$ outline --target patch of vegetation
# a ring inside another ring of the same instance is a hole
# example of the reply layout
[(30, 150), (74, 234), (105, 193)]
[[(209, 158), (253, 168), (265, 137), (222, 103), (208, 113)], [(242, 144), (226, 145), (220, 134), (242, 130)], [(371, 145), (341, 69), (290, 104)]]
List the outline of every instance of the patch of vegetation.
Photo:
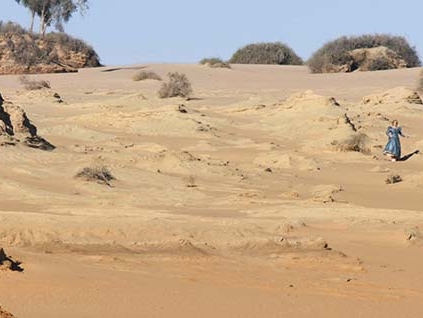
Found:
[(98, 55), (95, 51), (92, 46), (88, 45), (85, 41), (71, 36), (62, 32), (58, 33), (56, 32), (52, 32), (45, 35), (43, 39), (46, 44), (46, 49), (53, 49), (56, 47), (60, 47), (60, 49), (66, 52), (71, 52), (81, 54), (85, 56), (84, 65), (78, 67), (97, 67), (101, 66), (100, 59)]
[(50, 65), (76, 68), (101, 66), (99, 57), (92, 47), (88, 45), (83, 41), (72, 37), (64, 33), (49, 33), (44, 36), (26, 31), (18, 24), (11, 22), (4, 23), (0, 20), (0, 41), (2, 44), (2, 55), (0, 55), (0, 59), (7, 57), (7, 63), (14, 63), (17, 73), (39, 73), (39, 65)]
[(108, 185), (109, 187), (113, 187), (110, 181), (117, 179), (111, 174), (110, 170), (107, 167), (103, 166), (95, 166), (91, 167), (86, 167), (84, 168), (79, 172), (75, 175), (75, 178), (79, 178), (84, 180), (87, 181), (93, 181), (98, 183)]
[(392, 67), (389, 62), (389, 60), (384, 57), (381, 56), (374, 59), (370, 60), (367, 66), (367, 68), (369, 71), (373, 71), (386, 70), (392, 69)]
[(23, 27), (16, 23), (10, 22), (12, 21), (5, 22), (1, 20), (0, 21), (0, 34), (27, 34), (27, 32)]
[(304, 64), (302, 60), (290, 47), (283, 43), (279, 42), (273, 42), (269, 43), (261, 43), (251, 44), (247, 45), (242, 48), (238, 49), (233, 55), (229, 61), (229, 63), (240, 64), (265, 64), (288, 65), (299, 65)]
[(29, 76), (21, 76), (19, 79), (20, 83), (24, 86), (26, 90), (37, 90), (45, 88), (51, 88), (50, 83), (49, 81), (43, 80), (32, 80), (27, 77)]
[(422, 70), (419, 77), (417, 84), (417, 91), (421, 93), (423, 93), (423, 70)]
[(390, 174), (392, 175), (388, 175), (385, 181), (386, 184), (392, 184), (397, 183), (402, 181), (402, 179), (400, 175), (396, 174)]
[(212, 57), (210, 58), (206, 58), (202, 59), (199, 63), (202, 65), (204, 65), (208, 66), (212, 68), (230, 68), (232, 67), (228, 64), (230, 63), (225, 62), (221, 59), (217, 57)]
[(168, 82), (163, 83), (158, 93), (159, 97), (162, 98), (180, 97), (187, 98), (192, 94), (192, 89), (191, 84), (188, 79), (186, 75), (181, 73), (176, 72), (172, 72), (167, 74), (169, 78)]
[(341, 142), (335, 141), (332, 142), (332, 145), (334, 145), (338, 151), (349, 152), (359, 152), (365, 154), (369, 154), (371, 150), (367, 147), (368, 137), (366, 134), (362, 133), (358, 133), (353, 135), (349, 138)]
[[(416, 49), (410, 45), (404, 37), (385, 34), (376, 34), (372, 35), (365, 35), (348, 37), (344, 36), (324, 44), (321, 48), (314, 53), (307, 63), (313, 73), (323, 73), (333, 65), (337, 66), (350, 65), (351, 70), (357, 69), (359, 65), (353, 65), (354, 61), (349, 52), (356, 49), (380, 47), (381, 46), (386, 47), (399, 55), (406, 63), (406, 67), (416, 67), (421, 65)], [(387, 64), (383, 61), (377, 61), (374, 66), (375, 69), (382, 69)]]
[(139, 72), (133, 76), (133, 80), (136, 81), (141, 81), (146, 80), (148, 79), (161, 81), (162, 79), (159, 75), (151, 71), (141, 71)]

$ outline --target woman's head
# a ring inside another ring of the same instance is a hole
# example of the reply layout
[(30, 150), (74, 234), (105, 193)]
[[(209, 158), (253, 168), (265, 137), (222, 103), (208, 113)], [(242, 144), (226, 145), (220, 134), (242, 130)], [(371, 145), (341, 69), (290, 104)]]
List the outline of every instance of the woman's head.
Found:
[(397, 120), (393, 120), (392, 123), (393, 126), (396, 127), (398, 126), (398, 121)]

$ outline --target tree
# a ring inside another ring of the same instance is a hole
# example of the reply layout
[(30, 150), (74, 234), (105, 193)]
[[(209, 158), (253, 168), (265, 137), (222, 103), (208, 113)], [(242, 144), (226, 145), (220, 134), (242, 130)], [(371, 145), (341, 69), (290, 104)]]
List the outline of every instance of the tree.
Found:
[(32, 33), (33, 31), (35, 16), (37, 12), (37, 0), (14, 0), (19, 4), (21, 4), (29, 9), (31, 14), (30, 32)]
[(68, 22), (74, 13), (79, 11), (82, 15), (89, 7), (88, 0), (14, 0), (18, 3), (23, 5), (29, 9), (31, 13), (31, 22), (30, 31), (33, 32), (33, 25), (35, 16), (40, 17), (40, 33), (44, 36), (46, 29), (54, 23), (55, 28), (62, 33), (64, 30), (63, 24)]

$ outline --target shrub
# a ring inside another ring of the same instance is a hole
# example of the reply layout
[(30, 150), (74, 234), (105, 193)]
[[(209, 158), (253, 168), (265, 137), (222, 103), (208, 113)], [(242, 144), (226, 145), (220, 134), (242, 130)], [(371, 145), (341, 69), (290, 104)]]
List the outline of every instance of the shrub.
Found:
[(27, 31), (18, 24), (10, 22), (5, 23), (0, 20), (0, 42), (2, 42), (1, 55), (6, 55), (8, 58), (8, 62), (14, 62), (16, 73), (38, 73), (40, 69), (39, 65), (50, 65), (58, 67), (62, 66), (64, 70), (67, 67), (76, 68), (101, 66), (98, 55), (91, 46), (87, 45), (84, 41), (74, 38), (64, 33), (50, 33), (43, 36), (31, 33)]
[(86, 181), (93, 181), (97, 182), (101, 184), (105, 184), (111, 187), (112, 186), (110, 182), (111, 180), (115, 180), (115, 178), (111, 173), (107, 167), (103, 166), (96, 166), (92, 167), (86, 167), (84, 168), (74, 176), (77, 178), (80, 178)]
[(82, 54), (86, 57), (84, 64), (76, 67), (96, 67), (101, 66), (100, 59), (98, 55), (92, 47), (82, 40), (72, 37), (65, 33), (60, 33), (52, 32), (45, 35), (44, 40), (46, 44), (46, 49), (49, 51), (55, 51), (54, 48), (58, 45), (62, 51), (67, 52), (73, 52), (77, 53)]
[(139, 72), (133, 76), (133, 80), (136, 81), (140, 81), (149, 79), (161, 81), (162, 80), (160, 76), (155, 73), (151, 71), (141, 71)]
[(163, 84), (158, 93), (160, 98), (182, 97), (186, 98), (189, 97), (192, 92), (192, 88), (190, 83), (186, 75), (176, 72), (168, 73), (169, 81), (164, 83)]
[(386, 184), (392, 184), (397, 183), (402, 181), (402, 179), (400, 175), (396, 174), (390, 174), (392, 175), (388, 175), (385, 181)]
[(202, 59), (199, 63), (202, 65), (204, 65), (208, 66), (212, 68), (230, 68), (232, 67), (228, 64), (230, 63), (225, 62), (221, 59), (216, 57), (211, 57), (213, 58), (206, 58)]
[(25, 29), (18, 24), (13, 22), (9, 21), (5, 23), (4, 21), (0, 20), (0, 34), (4, 35), (5, 34), (26, 34), (27, 32)]
[(348, 151), (356, 152), (360, 152), (364, 154), (367, 154), (371, 152), (367, 146), (368, 137), (366, 134), (362, 133), (358, 133), (353, 135), (349, 138), (341, 142), (335, 141), (331, 143), (336, 146), (337, 151), (341, 151), (350, 152)]
[(289, 47), (287, 45), (280, 42), (275, 42), (273, 43), (265, 43), (249, 44), (242, 48), (237, 50), (233, 55), (229, 61), (229, 63), (240, 64), (267, 64), (290, 65), (299, 65), (303, 64), (302, 59)]
[(392, 67), (388, 60), (384, 57), (377, 57), (377, 58), (370, 60), (367, 66), (367, 69), (370, 71), (375, 71), (392, 69)]
[[(349, 52), (361, 48), (372, 48), (382, 46), (386, 47), (399, 55), (406, 63), (406, 67), (415, 67), (420, 65), (421, 63), (415, 48), (410, 46), (406, 39), (400, 36), (395, 36), (384, 34), (377, 34), (373, 35), (365, 35), (348, 37), (344, 36), (329, 42), (325, 44), (311, 56), (307, 63), (313, 73), (321, 73), (329, 71), (332, 65), (339, 66), (348, 65), (350, 71), (357, 69), (359, 65), (354, 65), (354, 61)], [(384, 66), (385, 62), (380, 61), (374, 66), (377, 70)]]
[(24, 86), (26, 90), (37, 90), (45, 88), (51, 88), (49, 82), (44, 80), (31, 80), (26, 76), (21, 76), (19, 79), (20, 83)]
[(419, 77), (417, 85), (417, 91), (421, 92), (422, 94), (423, 92), (423, 70), (422, 70)]

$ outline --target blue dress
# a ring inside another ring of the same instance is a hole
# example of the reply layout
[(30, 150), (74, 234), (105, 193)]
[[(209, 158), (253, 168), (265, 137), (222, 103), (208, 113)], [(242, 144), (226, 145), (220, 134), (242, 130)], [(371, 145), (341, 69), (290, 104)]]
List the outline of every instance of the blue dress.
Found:
[(399, 136), (403, 136), (401, 127), (395, 127), (389, 126), (386, 132), (386, 134), (389, 138), (384, 150), (384, 154), (388, 154), (393, 155), (396, 159), (400, 159), (401, 157), (401, 146)]

